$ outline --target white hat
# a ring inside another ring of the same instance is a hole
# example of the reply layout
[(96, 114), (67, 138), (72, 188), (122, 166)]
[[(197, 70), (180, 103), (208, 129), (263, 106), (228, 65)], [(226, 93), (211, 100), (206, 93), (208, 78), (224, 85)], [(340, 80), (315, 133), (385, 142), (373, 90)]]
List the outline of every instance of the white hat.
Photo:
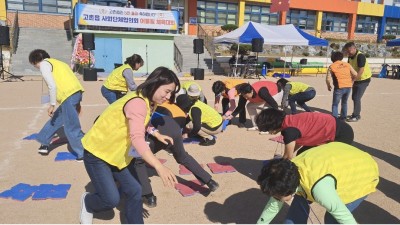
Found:
[(188, 89), (187, 92), (188, 95), (194, 97), (195, 97), (199, 96), (201, 91), (200, 90), (198, 85), (196, 84), (191, 84)]

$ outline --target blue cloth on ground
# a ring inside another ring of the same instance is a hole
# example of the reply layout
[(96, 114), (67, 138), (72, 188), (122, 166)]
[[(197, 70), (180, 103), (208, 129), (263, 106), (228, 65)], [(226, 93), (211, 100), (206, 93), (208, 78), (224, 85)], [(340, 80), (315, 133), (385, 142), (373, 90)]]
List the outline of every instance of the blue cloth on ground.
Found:
[(72, 153), (68, 152), (58, 152), (55, 158), (55, 161), (59, 161), (72, 160), (76, 160), (77, 156)]
[(290, 78), (291, 77), (290, 74), (282, 73), (275, 73), (271, 76), (275, 77), (284, 78)]
[(230, 121), (231, 120), (225, 119), (222, 124), (222, 131), (226, 130), (227, 127)]
[(194, 144), (198, 143), (196, 144), (200, 143), (201, 139), (199, 138), (194, 137), (192, 138), (187, 138), (183, 139), (183, 143), (186, 144)]
[(71, 186), (71, 184), (61, 184), (57, 185), (49, 184), (42, 184), (40, 185), (39, 185), (37, 190), (32, 197), (32, 200), (36, 200), (53, 199), (61, 199), (66, 198), (66, 197)]
[(27, 136), (22, 139), (24, 140), (36, 140), (38, 134), (37, 133), (33, 133), (33, 134)]
[(14, 200), (24, 201), (30, 197), (31, 197), (33, 193), (37, 190), (38, 186), (32, 186), (28, 184), (22, 183), (20, 183), (16, 185), (9, 190), (3, 191), (5, 192), (0, 193), (0, 197), (3, 198), (10, 198)]

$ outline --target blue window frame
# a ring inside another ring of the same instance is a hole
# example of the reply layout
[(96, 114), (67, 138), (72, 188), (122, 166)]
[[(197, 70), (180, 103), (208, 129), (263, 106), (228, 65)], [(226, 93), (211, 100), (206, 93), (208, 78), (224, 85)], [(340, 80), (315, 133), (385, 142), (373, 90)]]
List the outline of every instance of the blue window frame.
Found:
[(388, 18), (387, 17), (385, 29), (385, 34), (387, 34), (400, 35), (400, 19)]
[(233, 3), (218, 2), (210, 1), (197, 1), (197, 11), (198, 23), (209, 24), (217, 24), (221, 25), (230, 24), (237, 24), (237, 17), (238, 5)]
[(308, 29), (310, 30), (315, 29), (316, 13), (315, 11), (300, 10), (296, 10), (292, 9), (288, 11), (286, 19), (286, 23), (288, 24), (292, 24), (297, 27), (301, 29)]
[(63, 14), (67, 14), (71, 13), (71, 0), (6, 0), (6, 4), (7, 10), (29, 11), (34, 12), (48, 13)]
[(356, 24), (356, 28), (355, 32), (358, 33), (366, 33), (377, 34), (378, 25), (379, 17), (365, 16), (358, 15), (357, 18)]
[(322, 30), (324, 31), (343, 32), (347, 32), (348, 28), (348, 23), (349, 17), (347, 14), (331, 13), (323, 13), (322, 26)]
[(246, 3), (244, 17), (244, 22), (252, 21), (253, 22), (270, 25), (277, 25), (278, 23), (278, 14), (276, 13), (271, 13), (270, 10), (270, 6), (249, 5), (247, 4)]

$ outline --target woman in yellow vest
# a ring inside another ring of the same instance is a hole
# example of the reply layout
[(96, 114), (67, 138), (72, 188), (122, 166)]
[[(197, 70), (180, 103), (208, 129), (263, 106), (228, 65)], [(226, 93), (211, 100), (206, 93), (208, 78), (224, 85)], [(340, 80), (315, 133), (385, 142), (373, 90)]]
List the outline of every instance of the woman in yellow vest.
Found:
[(300, 82), (290, 82), (284, 78), (282, 78), (277, 81), (277, 84), (282, 88), (283, 92), (283, 94), (281, 106), (283, 109), (287, 108), (288, 103), (289, 103), (291, 110), (292, 115), (297, 113), (296, 104), (296, 103), (301, 107), (307, 112), (312, 112), (312, 110), (307, 106), (305, 102), (307, 102), (314, 98), (316, 94), (316, 92), (314, 88), (304, 83)]
[(190, 121), (185, 127), (190, 130), (188, 137), (193, 137), (197, 135), (201, 137), (203, 141), (200, 141), (199, 145), (206, 146), (215, 145), (216, 141), (214, 136), (222, 131), (222, 124), (223, 120), (221, 115), (212, 107), (202, 102), (197, 99), (192, 99), (187, 95), (179, 95), (176, 100), (176, 103), (184, 112), (188, 114)]
[[(81, 141), (83, 134), (78, 115), (78, 111), (82, 98), (82, 94), (84, 90), (78, 79), (68, 65), (65, 63), (50, 57), (48, 53), (41, 49), (36, 49), (31, 52), (29, 56), (29, 62), (35, 67), (39, 69), (49, 89), (50, 101), (48, 110), (48, 114), (51, 118), (44, 126), (38, 134), (36, 139), (41, 145), (39, 148), (38, 152), (43, 155), (47, 155), (49, 152), (49, 145), (54, 135), (59, 128), (64, 127), (65, 134), (72, 149), (75, 153), (78, 161), (82, 161), (83, 157), (84, 151)], [(55, 110), (56, 103), (60, 106)]]
[[(151, 149), (154, 154), (162, 150), (166, 150), (172, 154), (177, 163), (184, 166), (193, 173), (195, 177), (208, 186), (210, 191), (216, 191), (220, 185), (217, 182), (213, 180), (210, 174), (204, 170), (196, 160), (185, 150), (183, 142), (182, 132), (182, 128), (184, 128), (186, 123), (186, 115), (177, 105), (173, 103), (173, 98), (169, 101), (165, 102), (159, 106), (157, 108), (151, 119), (151, 123), (159, 132), (172, 138), (173, 138), (174, 145), (166, 145), (161, 142), (157, 141), (157, 139), (151, 136), (148, 137), (148, 141)], [(142, 187), (143, 202), (147, 207), (152, 208), (157, 206), (157, 197), (154, 195), (148, 175), (147, 168), (142, 159), (135, 159), (135, 161), (128, 166), (130, 170), (137, 178)]]
[[(270, 223), (283, 206), (285, 202), (293, 199), (284, 223), (297, 224), (307, 224), (309, 216), (310, 208), (309, 201), (316, 202), (326, 209), (324, 224), (356, 224), (357, 222), (351, 212), (358, 207), (361, 202), (371, 193), (376, 192), (376, 187), (379, 181), (379, 173), (377, 164), (369, 154), (361, 150), (347, 144), (338, 142), (332, 142), (327, 144), (315, 147), (292, 159), (292, 161), (285, 159), (274, 159), (270, 161), (263, 167), (260, 175), (257, 181), (260, 186), (262, 192), (270, 196), (269, 200), (264, 209), (257, 223)], [(323, 221), (318, 221), (319, 225)]]
[(353, 111), (352, 115), (347, 118), (346, 122), (356, 122), (361, 119), (360, 112), (361, 114), (361, 100), (371, 80), (372, 73), (368, 62), (365, 55), (361, 52), (357, 50), (354, 42), (346, 43), (343, 49), (348, 55), (348, 63), (354, 68), (357, 73), (357, 75), (353, 84), (352, 91), (352, 99), (354, 104)]
[[(329, 68), (330, 73), (327, 73), (326, 80), (328, 91), (332, 90), (331, 81), (334, 87), (332, 105), (332, 114), (333, 116), (342, 120), (345, 120), (347, 116), (347, 101), (350, 94), (353, 83), (353, 79), (356, 77), (357, 73), (349, 63), (343, 62), (343, 53), (338, 51), (332, 53), (331, 58), (333, 64), (330, 65)], [(339, 118), (338, 111), (338, 106), (341, 101), (341, 112)]]
[[(172, 138), (162, 134), (149, 123), (152, 114), (157, 106), (170, 99), (179, 88), (179, 81), (174, 72), (164, 67), (157, 67), (149, 76), (144, 83), (138, 86), (137, 90), (129, 93), (106, 108), (91, 128), (82, 139), (82, 143), (85, 149), (84, 158), (85, 167), (95, 189), (95, 193), (84, 193), (82, 197), (80, 220), (81, 224), (88, 224), (92, 222), (93, 212), (100, 212), (112, 209), (118, 205), (120, 200), (120, 192), (124, 193), (126, 197), (124, 213), (128, 223), (132, 224), (143, 223), (143, 207), (141, 186), (127, 168), (133, 158), (140, 157), (157, 171), (165, 186), (173, 187), (176, 182), (176, 176), (155, 157), (145, 139), (145, 131), (166, 145), (175, 143)], [(118, 187), (115, 181), (119, 183)]]
[(101, 88), (101, 92), (103, 96), (108, 102), (110, 104), (114, 102), (118, 99), (125, 95), (129, 90), (132, 91), (136, 90), (137, 86), (134, 81), (133, 75), (133, 71), (138, 69), (143, 66), (144, 62), (140, 55), (134, 54), (127, 58), (123, 65), (113, 70), (109, 75)]

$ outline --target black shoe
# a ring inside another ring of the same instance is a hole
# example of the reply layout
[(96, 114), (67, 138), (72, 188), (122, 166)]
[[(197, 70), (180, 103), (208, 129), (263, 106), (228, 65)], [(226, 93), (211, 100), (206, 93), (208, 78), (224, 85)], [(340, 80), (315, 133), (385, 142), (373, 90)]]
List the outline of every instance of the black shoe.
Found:
[(152, 208), (156, 207), (157, 205), (157, 197), (154, 195), (152, 194), (148, 196), (143, 196), (142, 198), (143, 202), (147, 207)]
[(45, 145), (41, 145), (38, 150), (38, 153), (42, 155), (48, 155), (49, 151), (49, 146)]
[(353, 116), (347, 119), (345, 120), (348, 122), (357, 122), (362, 118), (359, 116)]
[(215, 181), (212, 179), (206, 184), (211, 192), (212, 192), (216, 191), (219, 187), (219, 184)]
[(246, 127), (245, 123), (239, 123), (238, 127), (241, 128), (245, 128)]
[(207, 138), (204, 138), (203, 141), (200, 142), (199, 145), (204, 146), (210, 146), (215, 144), (216, 142), (215, 138), (211, 139), (211, 140)]
[(78, 162), (83, 162), (83, 157), (77, 157), (76, 160)]

